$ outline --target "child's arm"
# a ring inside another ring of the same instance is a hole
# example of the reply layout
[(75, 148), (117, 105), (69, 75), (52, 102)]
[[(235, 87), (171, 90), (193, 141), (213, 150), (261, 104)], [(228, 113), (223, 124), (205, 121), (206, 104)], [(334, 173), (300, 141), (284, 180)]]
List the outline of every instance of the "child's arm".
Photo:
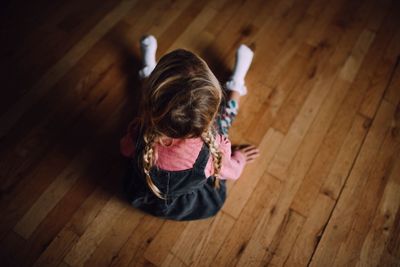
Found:
[(220, 150), (223, 154), (221, 173), (221, 179), (235, 179), (235, 180), (239, 178), (242, 172), (245, 165), (250, 162), (254, 161), (259, 155), (259, 149), (256, 147), (251, 145), (249, 146), (245, 146), (232, 152), (231, 149), (231, 143), (225, 136), (221, 136), (218, 138)]
[(246, 158), (244, 154), (240, 151), (234, 151), (232, 154), (231, 147), (231, 142), (224, 136), (221, 135), (217, 137), (217, 141), (219, 144), (219, 148), (223, 155), (222, 161), (222, 165), (220, 175), (221, 173), (221, 179), (233, 179), (235, 180), (239, 178), (243, 170), (246, 163)]
[(137, 137), (136, 130), (137, 125), (136, 120), (133, 120), (129, 125), (126, 134), (121, 138), (120, 143), (120, 153), (126, 157), (133, 157), (135, 153), (135, 141)]

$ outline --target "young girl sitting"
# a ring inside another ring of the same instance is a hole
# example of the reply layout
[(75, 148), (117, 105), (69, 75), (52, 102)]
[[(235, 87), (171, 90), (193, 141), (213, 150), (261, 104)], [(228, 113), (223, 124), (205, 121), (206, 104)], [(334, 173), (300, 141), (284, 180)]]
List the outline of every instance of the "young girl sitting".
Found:
[(165, 54), (157, 64), (155, 58), (157, 42), (153, 36), (146, 36), (141, 41), (143, 67), (138, 74), (144, 81), (144, 97), (138, 118), (130, 123), (127, 134), (121, 139), (121, 154), (132, 159), (125, 179), (125, 189), (132, 205), (152, 215), (173, 220), (193, 220), (205, 218), (215, 215), (221, 208), (226, 198), (226, 190), (225, 179), (238, 179), (246, 163), (253, 161), (259, 154), (258, 149), (252, 145), (231, 151), (231, 143), (228, 138), (228, 130), (237, 113), (239, 97), (246, 94), (244, 78), (252, 60), (253, 53), (247, 46), (241, 45), (237, 51), (234, 73), (226, 84), (227, 89), (231, 92), (229, 101), (221, 105), (223, 93), (220, 84), (205, 62), (194, 53), (181, 49)]

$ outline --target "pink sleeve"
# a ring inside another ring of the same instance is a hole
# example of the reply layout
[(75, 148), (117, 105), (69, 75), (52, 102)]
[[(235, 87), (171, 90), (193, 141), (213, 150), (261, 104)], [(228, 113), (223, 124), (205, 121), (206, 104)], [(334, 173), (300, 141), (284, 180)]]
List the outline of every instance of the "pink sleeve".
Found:
[(137, 138), (135, 132), (136, 129), (136, 125), (135, 121), (134, 121), (129, 124), (128, 129), (126, 133), (120, 140), (120, 153), (126, 157), (133, 157), (135, 152), (135, 141), (133, 141)]
[(233, 179), (235, 180), (239, 178), (244, 168), (246, 162), (245, 157), (241, 152), (237, 151), (233, 153), (231, 151), (231, 142), (225, 136), (219, 135), (217, 138), (217, 143), (219, 143), (219, 148), (223, 155), (221, 173), (221, 179)]

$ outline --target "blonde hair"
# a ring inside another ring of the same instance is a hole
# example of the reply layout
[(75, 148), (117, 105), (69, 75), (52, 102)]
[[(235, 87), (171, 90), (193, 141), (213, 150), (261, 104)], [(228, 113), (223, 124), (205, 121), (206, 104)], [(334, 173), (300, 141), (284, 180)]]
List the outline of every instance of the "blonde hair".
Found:
[(143, 135), (144, 146), (142, 154), (142, 167), (150, 190), (159, 198), (164, 198), (163, 194), (153, 181), (150, 172), (152, 167), (155, 163), (157, 152), (155, 148), (155, 142), (163, 136), (167, 136), (171, 138), (189, 138), (200, 137), (207, 145), (212, 156), (214, 171), (214, 186), (218, 188), (222, 159), (222, 154), (219, 150), (216, 142), (214, 122), (223, 96), (220, 84), (205, 62), (200, 57), (193, 53), (179, 48), (163, 56), (144, 85), (143, 99), (141, 108), (140, 125)]

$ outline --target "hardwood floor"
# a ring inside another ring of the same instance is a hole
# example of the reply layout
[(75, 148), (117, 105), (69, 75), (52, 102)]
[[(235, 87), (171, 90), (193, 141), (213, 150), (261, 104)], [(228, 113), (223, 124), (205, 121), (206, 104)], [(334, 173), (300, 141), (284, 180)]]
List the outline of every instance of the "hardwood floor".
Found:
[[(0, 242), (1, 266), (400, 266), (400, 2), (389, 0), (334, 0), (265, 0), (230, 1), (226, 0), (112, 1), (58, 1), (40, 0), (24, 3), (10, 2), (4, 5), (1, 18), (2, 48), (0, 114)], [(246, 80), (249, 92), (241, 103), (240, 112), (231, 131), (232, 143), (253, 143), (260, 147), (262, 155), (256, 162), (248, 165), (240, 179), (229, 183), (228, 198), (221, 212), (215, 218), (189, 222), (166, 221), (146, 215), (134, 209), (122, 198), (121, 181), (127, 162), (119, 153), (119, 142), (136, 110), (140, 85), (136, 74), (140, 66), (138, 40), (145, 33), (156, 35), (159, 45), (157, 56), (177, 48), (186, 48), (202, 56), (222, 82), (228, 77), (238, 45), (243, 42), (255, 50), (254, 61)]]

